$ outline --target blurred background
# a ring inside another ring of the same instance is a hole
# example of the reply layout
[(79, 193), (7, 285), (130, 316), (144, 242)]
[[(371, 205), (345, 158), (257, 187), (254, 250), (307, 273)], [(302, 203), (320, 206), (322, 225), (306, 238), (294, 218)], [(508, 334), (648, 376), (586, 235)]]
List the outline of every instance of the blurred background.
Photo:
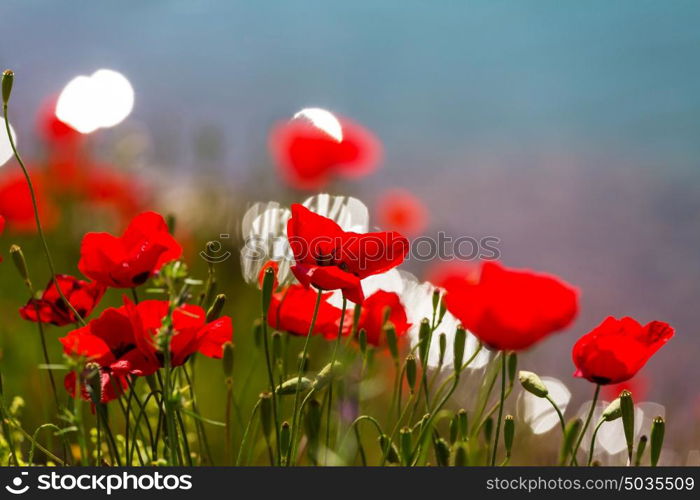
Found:
[[(325, 190), (358, 196), (374, 211), (389, 189), (403, 188), (426, 207), (427, 221), (423, 234), (498, 238), (504, 264), (552, 272), (581, 288), (581, 315), (573, 327), (525, 355), (520, 366), (563, 380), (573, 393), (576, 406), (590, 398), (591, 384), (571, 377), (570, 349), (575, 340), (609, 315), (668, 321), (678, 332), (641, 373), (646, 388), (644, 399), (664, 404), (679, 464), (700, 441), (696, 423), (700, 415), (700, 335), (695, 301), (700, 295), (700, 69), (698, 65), (700, 6), (697, 1), (537, 2), (498, 1), (440, 2), (358, 0), (351, 2), (296, 1), (266, 2), (160, 0), (115, 2), (3, 0), (0, 6), (0, 66), (16, 71), (10, 118), (25, 158), (44, 176), (47, 187), (65, 183), (57, 207), (74, 184), (70, 168), (56, 160), (43, 115), (64, 86), (73, 78), (107, 67), (126, 75), (134, 89), (134, 111), (117, 127), (97, 131), (86, 139), (80, 161), (109, 167), (110, 178), (99, 183), (103, 198), (116, 198), (117, 213), (128, 213), (142, 207), (176, 213), (194, 270), (206, 269), (197, 254), (206, 241), (235, 231), (245, 207), (257, 200), (295, 201), (310, 194), (284, 185), (267, 147), (271, 128), (304, 107), (322, 107), (348, 117), (372, 131), (384, 147), (381, 165), (367, 178), (332, 182)], [(0, 265), (1, 339), (11, 390), (27, 395), (40, 388), (41, 378), (31, 367), (39, 350), (34, 325), (22, 324), (13, 311), (22, 304), (21, 282), (10, 265)], [(86, 230), (122, 228), (121, 219), (84, 207), (93, 201), (89, 196), (62, 213), (49, 238), (53, 249), (61, 255), (60, 269), (74, 274), (79, 239)], [(224, 242), (235, 255), (217, 268), (222, 280), (235, 287), (232, 309), (238, 342), (247, 332), (257, 291), (241, 285), (235, 238)], [(37, 238), (8, 222), (0, 250), (4, 256), (13, 241), (38, 250)], [(32, 272), (39, 287), (48, 277), (37, 252)], [(424, 277), (430, 265), (408, 261), (406, 268)], [(10, 162), (0, 168), (0, 183), (17, 166)], [(17, 348), (26, 338), (31, 340), (32, 350)]]

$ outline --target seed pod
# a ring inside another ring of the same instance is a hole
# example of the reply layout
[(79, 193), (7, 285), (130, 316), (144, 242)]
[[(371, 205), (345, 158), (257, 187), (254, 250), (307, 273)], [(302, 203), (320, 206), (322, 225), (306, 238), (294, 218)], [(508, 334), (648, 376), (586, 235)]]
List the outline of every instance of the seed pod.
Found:
[(4, 70), (2, 77), (2, 95), (3, 105), (7, 105), (9, 101), (13, 85), (14, 77), (14, 72), (10, 70)]
[(623, 426), (628, 452), (628, 459), (631, 463), (633, 454), (634, 440), (634, 416), (635, 410), (632, 395), (628, 390), (623, 390), (619, 397)]
[(300, 378), (296, 376), (292, 378), (285, 381), (281, 384), (276, 387), (275, 393), (281, 396), (286, 395), (291, 395), (296, 393), (298, 388), (299, 393), (303, 393), (310, 389), (313, 384), (311, 380), (305, 377)]
[(430, 335), (430, 324), (428, 319), (424, 318), (420, 323), (419, 332), (419, 358), (422, 364), (426, 364), (428, 355)]
[(379, 436), (378, 440), (383, 453), (387, 452), (386, 453), (386, 462), (395, 464), (399, 463), (399, 455), (395, 445), (391, 442), (389, 438), (385, 433)]
[(564, 463), (571, 453), (573, 445), (580, 432), (582, 425), (582, 420), (578, 418), (572, 419), (566, 424), (561, 449), (560, 448), (559, 464)]
[(607, 422), (613, 421), (621, 417), (622, 413), (620, 403), (620, 397), (611, 402), (608, 406), (603, 412), (601, 416), (601, 419)]
[(25, 258), (22, 250), (20, 246), (13, 244), (9, 250), (12, 260), (20, 275), (29, 289), (33, 288), (32, 287)]
[(454, 363), (454, 367), (455, 373), (460, 374), (462, 367), (464, 354), (466, 338), (466, 331), (461, 325), (456, 328), (453, 349)]
[(651, 429), (650, 448), (651, 466), (656, 466), (660, 457), (664, 439), (665, 429), (665, 422), (663, 418), (659, 416), (653, 420)]
[(511, 453), (514, 436), (515, 429), (514, 422), (514, 417), (511, 415), (507, 415), (504, 420), (504, 441), (506, 453), (507, 458), (511, 456)]
[(459, 425), (459, 433), (462, 440), (466, 440), (468, 436), (468, 415), (465, 409), (460, 409), (457, 414)]
[(101, 373), (99, 365), (95, 363), (86, 363), (83, 373), (83, 377), (85, 381), (85, 387), (93, 404), (98, 404), (101, 402), (102, 396)]
[(334, 361), (332, 364), (330, 363), (323, 367), (321, 371), (317, 375), (312, 384), (314, 390), (318, 391), (322, 389), (332, 382), (335, 376), (341, 373), (343, 367), (342, 363), (338, 361)]
[(438, 365), (441, 366), (443, 365), (447, 344), (447, 337), (445, 333), (440, 333), (439, 338), (439, 354)]
[(260, 401), (260, 413), (262, 428), (264, 435), (270, 437), (272, 430), (272, 393), (268, 392), (264, 392), (259, 395)]
[(448, 444), (442, 437), (434, 441), (434, 446), (436, 459), (439, 466), (448, 466), (450, 457), (450, 449)]
[(275, 273), (274, 269), (271, 267), (267, 267), (264, 273), (262, 291), (262, 307), (263, 315), (266, 316), (269, 309), (270, 304), (273, 291), (274, 291)]
[(233, 343), (229, 341), (224, 343), (223, 346), (222, 364), (225, 378), (231, 378), (233, 373), (234, 353), (234, 348)]
[(218, 294), (215, 298), (213, 303), (207, 312), (206, 319), (207, 323), (213, 321), (219, 318), (226, 302), (226, 298), (225, 294)]
[(522, 386), (525, 390), (540, 398), (545, 398), (548, 394), (548, 390), (537, 374), (529, 371), (519, 371), (519, 379)]
[(404, 465), (409, 465), (411, 461), (412, 443), (412, 436), (411, 429), (407, 427), (403, 427), (400, 431), (400, 445), (401, 457)]
[(392, 358), (395, 362), (398, 362), (398, 346), (395, 328), (391, 322), (387, 322), (383, 328), (386, 338), (388, 347), (391, 354)]
[(417, 374), (417, 368), (416, 361), (415, 357), (410, 353), (406, 358), (406, 378), (409, 388), (410, 393), (413, 394), (416, 382)]
[(640, 437), (638, 444), (636, 452), (634, 466), (640, 466), (641, 462), (647, 443), (648, 439), (646, 435)]

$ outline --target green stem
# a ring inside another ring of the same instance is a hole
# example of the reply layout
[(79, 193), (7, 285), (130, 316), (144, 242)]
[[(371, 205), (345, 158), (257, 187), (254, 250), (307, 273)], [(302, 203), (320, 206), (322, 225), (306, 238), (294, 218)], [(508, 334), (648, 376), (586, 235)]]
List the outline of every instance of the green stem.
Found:
[(261, 399), (258, 399), (252, 410), (251, 415), (248, 421), (243, 434), (236, 462), (236, 466), (242, 465), (242, 459), (244, 451), (246, 447), (252, 423), (261, 403)]
[[(261, 321), (263, 341), (264, 341), (264, 349), (268, 380), (272, 397), (272, 406), (275, 431), (276, 445), (277, 465), (279, 465), (281, 461), (280, 432), (280, 424), (278, 410), (278, 398), (275, 389), (276, 385), (272, 368), (268, 335), (268, 325), (265, 311), (263, 311)], [(299, 378), (301, 379), (301, 374)]]
[(597, 384), (588, 414), (583, 427), (582, 428), (576, 443), (572, 451), (572, 457), (570, 465), (573, 465), (579, 448), (584, 437), (584, 435), (590, 423), (598, 398), (601, 386)]
[[(326, 466), (327, 464), (328, 451), (330, 448), (331, 420), (333, 393), (333, 381), (331, 381), (328, 391), (328, 410), (326, 424), (326, 435), (324, 459)], [(334, 367), (342, 336), (343, 329), (347, 304), (347, 299), (343, 297), (338, 333), (332, 355), (331, 362), (331, 367)]]
[(291, 453), (295, 443), (298, 429), (299, 411), (299, 397), (300, 395), (299, 388), (303, 374), (304, 366), (308, 350), (309, 342), (315, 326), (323, 291), (319, 289), (317, 295), (309, 331), (305, 339), (301, 356), (299, 361), (298, 374), (294, 401), (292, 418), (291, 441), (286, 459), (287, 466), (291, 466)]
[(501, 362), (502, 366), (501, 375), (501, 387), (499, 408), (493, 449), (492, 451), (491, 466), (495, 466), (499, 439), (500, 435), (501, 422), (503, 415), (506, 387), (506, 352), (502, 350), (501, 357), (502, 357)]
[(596, 438), (599, 430), (602, 425), (605, 421), (601, 418), (599, 422), (596, 426), (593, 433), (590, 445), (589, 454), (587, 464), (589, 466), (591, 465), (593, 458)]

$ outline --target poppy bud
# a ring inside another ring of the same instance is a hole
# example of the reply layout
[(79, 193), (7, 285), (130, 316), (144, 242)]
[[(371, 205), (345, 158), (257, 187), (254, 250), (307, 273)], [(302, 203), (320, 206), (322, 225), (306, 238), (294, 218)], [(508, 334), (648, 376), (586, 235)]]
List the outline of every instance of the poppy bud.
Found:
[(601, 416), (601, 419), (607, 422), (613, 421), (621, 417), (622, 413), (620, 403), (620, 397), (611, 402), (608, 406), (603, 412)]
[(465, 409), (460, 409), (457, 414), (459, 425), (459, 433), (462, 440), (466, 440), (468, 436), (468, 415)]
[(220, 316), (226, 301), (226, 296), (223, 294), (218, 294), (215, 298), (213, 303), (207, 312), (206, 319), (207, 323), (213, 321), (219, 318)]
[(260, 401), (260, 412), (263, 434), (266, 436), (270, 436), (272, 431), (272, 393), (268, 392), (264, 392), (259, 395)]
[(517, 367), (517, 355), (514, 351), (508, 355), (507, 364), (508, 373), (509, 381), (511, 385), (514, 383)]
[(409, 465), (411, 461), (412, 447), (412, 434), (411, 429), (407, 427), (403, 427), (400, 431), (399, 441), (400, 445), (401, 456), (404, 465)]
[(28, 270), (23, 252), (20, 246), (14, 244), (10, 247), (9, 251), (14, 264), (18, 271), (21, 277), (24, 281), (28, 288), (32, 288), (31, 282), (29, 276)]
[(445, 333), (440, 333), (439, 338), (439, 355), (438, 366), (442, 366), (444, 361), (444, 357), (446, 352), (447, 337)]
[(651, 466), (656, 466), (660, 456), (664, 439), (665, 427), (665, 420), (659, 416), (653, 420), (651, 429), (650, 448)]
[(464, 354), (466, 338), (466, 331), (461, 325), (457, 327), (455, 334), (453, 349), (454, 361), (454, 369), (457, 374), (461, 372)]
[(395, 445), (391, 442), (389, 438), (386, 434), (381, 434), (378, 439), (380, 446), (383, 452), (386, 451), (386, 461), (393, 464), (399, 463), (399, 455)]
[(435, 454), (438, 466), (449, 466), (450, 451), (448, 443), (442, 438), (440, 438), (434, 441)]
[(415, 386), (417, 375), (417, 368), (416, 361), (415, 357), (410, 353), (406, 358), (406, 378), (409, 388), (411, 394), (413, 394)]
[(642, 435), (639, 440), (635, 456), (635, 460), (634, 465), (639, 466), (647, 444), (648, 439), (646, 435)]
[(427, 355), (429, 347), (430, 331), (430, 324), (427, 318), (425, 318), (420, 322), (419, 335), (419, 356), (421, 363), (426, 364), (427, 362)]
[(262, 288), (262, 305), (263, 315), (266, 316), (269, 309), (270, 304), (274, 286), (275, 278), (275, 273), (273, 267), (267, 267), (264, 273), (263, 283)]
[(537, 374), (529, 371), (519, 371), (519, 379), (522, 386), (525, 390), (540, 398), (545, 398), (548, 394), (548, 390)]
[(562, 464), (569, 456), (572, 450), (573, 445), (580, 432), (582, 425), (582, 420), (578, 418), (574, 418), (567, 423), (565, 427), (562, 445), (560, 451), (559, 463)]
[(440, 290), (438, 289), (434, 289), (432, 296), (432, 305), (433, 311), (437, 313), (438, 306), (440, 301)]
[(271, 335), (272, 353), (272, 359), (276, 361), (280, 361), (282, 357), (282, 338), (280, 332), (276, 331)]
[(261, 348), (263, 341), (263, 332), (262, 321), (260, 318), (256, 318), (253, 323), (253, 336), (255, 345), (257, 348)]
[(306, 433), (309, 442), (308, 447), (308, 454), (310, 459), (313, 464), (316, 464), (321, 425), (322, 411), (320, 403), (316, 399), (312, 399), (306, 404), (306, 409), (304, 423)]
[(304, 376), (300, 378), (296, 376), (292, 378), (285, 381), (281, 384), (276, 387), (275, 393), (279, 395), (287, 395), (294, 394), (297, 392), (297, 388), (300, 393), (306, 392), (312, 385), (312, 381)]
[(386, 338), (388, 347), (392, 357), (396, 363), (398, 361), (398, 347), (396, 333), (394, 325), (390, 322), (387, 322), (383, 328)]
[(512, 444), (513, 444), (515, 427), (514, 424), (514, 417), (511, 415), (506, 415), (504, 422), (504, 442), (506, 454), (508, 458), (511, 456)]
[(493, 429), (493, 419), (494, 418), (490, 417), (485, 420), (483, 427), (484, 436), (486, 440), (487, 443), (491, 442), (492, 433)]
[(353, 312), (353, 330), (356, 330), (359, 324), (362, 311), (362, 306), (359, 304), (355, 304)]
[(459, 424), (457, 415), (455, 415), (450, 421), (449, 430), (450, 443), (454, 443), (457, 441), (459, 432)]
[(13, 85), (14, 77), (14, 72), (11, 70), (4, 70), (2, 77), (2, 95), (3, 105), (6, 106), (9, 101)]
[(440, 309), (439, 314), (438, 323), (442, 322), (443, 319), (447, 311), (446, 303), (443, 299), (440, 304)]
[[(310, 354), (308, 353), (304, 356), (304, 352), (300, 352), (297, 357), (298, 361), (301, 365), (302, 372), (306, 372), (309, 370), (310, 366)], [(302, 361), (302, 357), (303, 355), (303, 359), (303, 363)]]
[(332, 382), (335, 375), (339, 374), (343, 366), (339, 361), (335, 361), (330, 363), (323, 367), (316, 377), (312, 384), (314, 389), (318, 391), (322, 389)]
[(83, 376), (86, 384), (86, 389), (93, 404), (98, 404), (101, 402), (102, 394), (100, 366), (95, 363), (87, 363), (83, 372)]
[(228, 341), (223, 344), (222, 364), (225, 377), (231, 378), (233, 373), (234, 353), (234, 347), (232, 342)]
[(468, 465), (468, 452), (467, 447), (465, 443), (458, 443), (453, 445), (452, 454), (452, 465), (456, 467), (462, 467)]
[(291, 442), (290, 424), (286, 421), (283, 421), (280, 428), (280, 449), (282, 456), (286, 456), (289, 450)]
[(359, 330), (358, 339), (360, 350), (363, 356), (366, 354), (367, 348), (367, 339), (366, 330), (363, 328)]
[(174, 234), (176, 226), (176, 218), (175, 214), (171, 213), (167, 213), (165, 217), (166, 224), (168, 228), (168, 232), (172, 235)]
[(628, 390), (623, 390), (620, 394), (619, 398), (624, 432), (626, 440), (628, 452), (628, 459), (631, 463), (633, 453), (634, 441), (634, 416), (635, 410), (632, 395)]

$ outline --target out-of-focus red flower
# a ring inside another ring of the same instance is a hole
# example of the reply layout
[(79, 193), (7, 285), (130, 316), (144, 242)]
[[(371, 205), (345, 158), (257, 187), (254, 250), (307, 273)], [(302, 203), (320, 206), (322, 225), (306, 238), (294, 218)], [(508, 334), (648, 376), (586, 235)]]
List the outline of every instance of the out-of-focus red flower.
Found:
[(124, 173), (110, 167), (98, 167), (89, 169), (86, 173), (84, 194), (88, 204), (112, 208), (123, 220), (134, 216), (143, 207), (141, 190), (136, 180)]
[(618, 319), (609, 316), (597, 327), (579, 339), (573, 348), (572, 357), (577, 370), (574, 375), (598, 384), (614, 384), (629, 380), (643, 367), (653, 354), (661, 348), (674, 334), (674, 329), (664, 322), (653, 321), (643, 326), (635, 320), (629, 317)]
[(60, 296), (58, 286), (68, 301), (75, 309), (82, 318), (89, 316), (104, 295), (106, 289), (104, 285), (94, 282), (87, 282), (68, 275), (57, 275), (55, 280), (49, 282), (41, 297), (30, 299), (27, 304), (20, 309), (20, 315), (26, 320), (53, 324), (57, 326), (63, 326), (77, 321), (75, 315)]
[(479, 275), (481, 263), (477, 262), (461, 260), (451, 260), (449, 261), (439, 261), (431, 264), (428, 268), (425, 274), (425, 280), (438, 287), (444, 288), (445, 283), (449, 282), (452, 278), (463, 279), (476, 279)]
[(334, 221), (313, 212), (298, 203), (291, 206), (292, 215), (287, 226), (287, 235), (296, 263), (291, 269), (296, 278), (305, 286), (313, 285), (320, 289), (327, 290), (340, 289), (348, 300), (361, 304), (365, 298), (360, 281), (368, 276), (388, 271), (402, 263), (409, 248), (408, 240), (396, 232), (379, 232), (363, 234), (343, 231)]
[[(31, 233), (36, 232), (36, 228), (31, 194), (25, 178), (20, 169), (11, 169), (12, 171), (0, 176), (0, 214), (5, 218), (8, 230), (17, 233)], [(56, 226), (59, 218), (58, 209), (47, 194), (47, 182), (42, 172), (30, 172), (42, 224), (44, 230), (50, 230)]]
[(79, 145), (83, 141), (84, 136), (67, 124), (58, 119), (55, 112), (58, 96), (53, 96), (44, 103), (39, 111), (37, 118), (37, 129), (41, 137), (53, 148), (71, 148)]
[(378, 290), (367, 298), (362, 305), (359, 322), (356, 330), (365, 329), (367, 341), (370, 345), (380, 346), (385, 344), (383, 328), (385, 324), (385, 320), (393, 324), (398, 338), (404, 337), (411, 325), (407, 319), (406, 313), (398, 295), (394, 292), (389, 292), (382, 290)]
[(120, 238), (107, 233), (89, 233), (84, 236), (81, 245), (81, 256), (77, 266), (83, 274), (95, 281), (114, 288), (130, 288), (143, 284), (164, 264), (178, 258), (182, 252), (182, 248), (169, 233), (167, 225), (162, 216), (154, 212), (145, 212), (135, 217)]
[(445, 299), (447, 308), (464, 326), (485, 344), (493, 349), (520, 351), (528, 348), (545, 337), (567, 327), (575, 318), (578, 309), (577, 290), (556, 277), (524, 270), (509, 269), (492, 260), (482, 264), (480, 273), (462, 278), (453, 277), (442, 283), (447, 292)]
[[(307, 336), (311, 326), (311, 322), (318, 294), (313, 290), (300, 285), (294, 284), (279, 292), (273, 294), (267, 318), (268, 324), (273, 328), (300, 336)], [(318, 334), (328, 337), (336, 337), (338, 332), (341, 310), (326, 301), (332, 293), (323, 293), (321, 299), (316, 320), (312, 334)]]
[[(171, 359), (172, 366), (178, 366), (182, 364), (195, 352), (217, 359), (222, 357), (224, 343), (232, 340), (233, 331), (230, 317), (221, 317), (206, 324), (206, 313), (202, 307), (186, 304), (174, 310), (172, 320), (173, 329), (174, 333), (170, 341)], [(130, 319), (136, 344), (141, 352), (146, 354), (151, 366), (162, 366), (163, 355), (156, 346), (156, 339), (163, 321), (167, 314), (170, 306), (169, 301), (147, 300), (135, 305), (125, 298), (125, 308)]]
[(378, 204), (378, 211), (379, 225), (384, 229), (399, 231), (403, 234), (410, 236), (419, 234), (427, 227), (428, 221), (428, 210), (421, 200), (408, 191), (401, 189), (393, 189), (386, 192), (382, 195)]
[(342, 137), (338, 137), (318, 126), (306, 117), (297, 117), (287, 122), (277, 124), (271, 132), (270, 141), (271, 153), (283, 176), (289, 184), (298, 189), (319, 189), (336, 176), (351, 178), (361, 177), (373, 171), (379, 162), (381, 155), (381, 146), (377, 138), (368, 130), (346, 118), (335, 116), (342, 132)]
[(645, 401), (649, 390), (649, 379), (638, 373), (637, 375), (630, 379), (621, 383), (606, 385), (602, 392), (602, 399), (606, 401), (611, 401), (617, 398), (623, 390), (627, 390), (632, 393), (635, 402)]

